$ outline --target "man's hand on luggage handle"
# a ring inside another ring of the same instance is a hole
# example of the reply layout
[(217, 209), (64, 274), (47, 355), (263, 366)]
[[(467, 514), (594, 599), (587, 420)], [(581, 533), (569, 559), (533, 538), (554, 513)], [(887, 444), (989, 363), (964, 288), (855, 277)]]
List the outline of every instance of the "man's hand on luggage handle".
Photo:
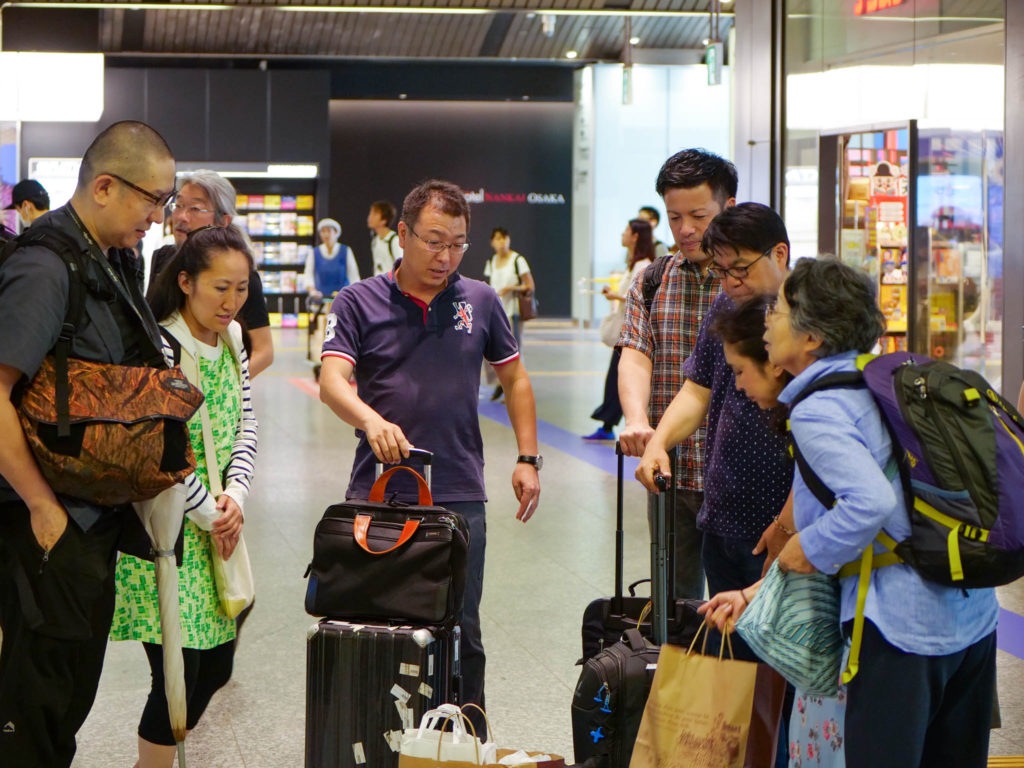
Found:
[(520, 504), (515, 518), (525, 523), (531, 518), (539, 503), (540, 492), (539, 473), (534, 465), (523, 463), (517, 463), (512, 478), (513, 487), (516, 497)]
[(397, 464), (404, 458), (409, 458), (409, 451), (413, 446), (408, 440), (399, 426), (387, 421), (375, 413), (375, 418), (364, 427), (368, 443), (378, 460), (386, 464)]
[(619, 434), (619, 442), (623, 455), (628, 456), (641, 457), (643, 454), (649, 441), (655, 430), (648, 424), (630, 426), (628, 423)]
[(665, 451), (649, 445), (643, 454), (641, 461), (636, 470), (635, 475), (648, 491), (655, 493), (660, 492), (655, 480), (655, 474), (659, 473), (671, 479), (671, 463), (668, 455)]

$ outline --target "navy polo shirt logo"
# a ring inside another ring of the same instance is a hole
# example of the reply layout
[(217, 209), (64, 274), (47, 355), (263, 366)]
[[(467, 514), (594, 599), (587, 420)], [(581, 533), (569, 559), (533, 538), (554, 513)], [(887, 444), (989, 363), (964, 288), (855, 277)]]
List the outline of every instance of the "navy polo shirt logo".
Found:
[(335, 337), (338, 318), (334, 313), (329, 313), (327, 316), (324, 338), (324, 343), (332, 341)]
[(473, 309), (472, 304), (466, 301), (460, 301), (458, 302), (453, 302), (453, 306), (456, 310), (453, 319), (457, 321), (455, 326), (455, 330), (466, 330), (468, 334), (472, 334), (472, 321)]

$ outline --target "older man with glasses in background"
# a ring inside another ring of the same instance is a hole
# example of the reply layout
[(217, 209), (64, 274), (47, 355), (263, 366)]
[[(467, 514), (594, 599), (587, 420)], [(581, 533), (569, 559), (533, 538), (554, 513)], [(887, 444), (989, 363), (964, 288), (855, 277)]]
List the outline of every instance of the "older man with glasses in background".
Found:
[[(148, 286), (152, 286), (156, 275), (163, 269), (191, 231), (206, 226), (231, 226), (236, 215), (236, 191), (227, 179), (212, 170), (198, 170), (179, 177), (179, 189), (173, 202), (172, 214), (174, 244), (161, 247), (152, 253)], [(237, 315), (249, 337), (249, 355), (250, 377), (254, 377), (272, 364), (274, 352), (268, 312), (259, 273), (254, 270), (250, 278), (248, 298)], [(248, 236), (242, 228), (235, 224), (237, 228), (248, 243)]]

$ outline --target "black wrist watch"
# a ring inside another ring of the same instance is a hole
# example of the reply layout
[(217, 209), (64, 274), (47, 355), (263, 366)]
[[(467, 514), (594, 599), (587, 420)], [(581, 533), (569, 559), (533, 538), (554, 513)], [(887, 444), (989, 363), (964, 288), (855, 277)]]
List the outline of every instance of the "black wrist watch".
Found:
[(543, 456), (539, 455), (534, 456), (532, 455), (519, 455), (517, 458), (517, 463), (524, 463), (533, 465), (537, 471), (541, 471), (543, 464)]

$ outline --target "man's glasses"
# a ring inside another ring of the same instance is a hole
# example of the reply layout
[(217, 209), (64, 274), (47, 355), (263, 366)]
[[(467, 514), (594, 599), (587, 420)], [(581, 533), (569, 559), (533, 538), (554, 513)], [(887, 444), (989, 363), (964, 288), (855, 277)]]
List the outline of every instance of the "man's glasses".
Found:
[(737, 280), (743, 280), (747, 278), (751, 267), (759, 261), (773, 252), (775, 246), (772, 246), (755, 259), (748, 264), (736, 267), (723, 267), (716, 264), (711, 264), (708, 268), (709, 273), (716, 279), (721, 279), (727, 276), (731, 277)]
[(105, 171), (102, 175), (107, 175), (119, 181), (144, 197), (150, 203), (153, 208), (161, 208), (166, 207), (177, 194), (176, 188), (163, 196), (159, 196), (139, 186), (116, 174)]
[(172, 207), (172, 211), (183, 213), (191, 217), (204, 214), (216, 214), (216, 210), (203, 208), (193, 205), (188, 205), (180, 203), (174, 203)]
[(462, 255), (470, 246), (470, 242), (460, 243), (447, 243), (437, 240), (428, 240), (422, 237), (410, 226), (409, 229), (416, 237), (422, 241), (429, 252), (436, 254), (445, 249), (450, 249), (452, 255)]

